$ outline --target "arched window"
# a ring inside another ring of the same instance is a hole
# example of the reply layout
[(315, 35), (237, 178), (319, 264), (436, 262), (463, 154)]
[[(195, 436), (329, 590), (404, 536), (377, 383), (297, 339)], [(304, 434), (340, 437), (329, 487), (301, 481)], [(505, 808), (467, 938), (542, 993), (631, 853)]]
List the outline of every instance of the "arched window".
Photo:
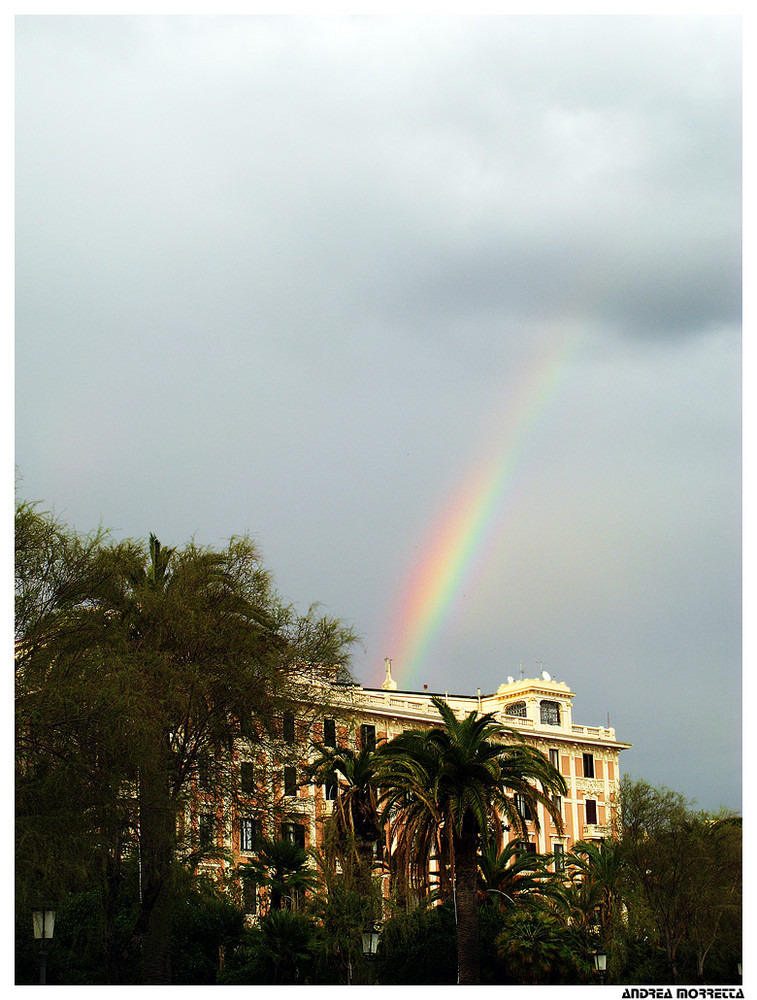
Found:
[(540, 720), (542, 725), (547, 725), (560, 726), (560, 708), (559, 703), (551, 701), (541, 701), (540, 706)]
[(526, 705), (525, 701), (518, 701), (507, 705), (505, 709), (505, 713), (506, 715), (526, 718)]

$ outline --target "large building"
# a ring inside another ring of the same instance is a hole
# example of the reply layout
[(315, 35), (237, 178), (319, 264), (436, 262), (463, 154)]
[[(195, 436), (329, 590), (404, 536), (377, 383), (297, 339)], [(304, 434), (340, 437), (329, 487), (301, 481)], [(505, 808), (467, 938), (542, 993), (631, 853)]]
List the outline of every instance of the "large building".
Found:
[[(440, 724), (440, 716), (432, 702), (433, 693), (398, 690), (387, 659), (386, 678), (381, 688), (368, 688), (357, 685), (325, 685), (312, 678), (295, 710), (284, 712), (277, 725), (277, 739), (263, 746), (254, 739), (240, 740), (234, 752), (235, 791), (230, 795), (203, 795), (201, 788), (185, 820), (204, 838), (228, 849), (236, 864), (252, 854), (258, 836), (289, 837), (310, 848), (323, 843), (324, 823), (331, 814), (337, 787), (307, 782), (304, 767), (313, 756), (312, 742), (357, 749), (393, 738), (404, 730), (425, 728)], [(471, 696), (437, 692), (460, 718), (473, 711), (490, 713), (546, 755), (565, 779), (568, 794), (557, 804), (564, 820), (560, 830), (539, 805), (538, 824), (528, 817), (528, 842), (523, 844), (521, 831), (510, 830), (510, 838), (520, 840), (524, 850), (555, 855), (555, 865), (560, 867), (560, 856), (580, 840), (600, 840), (611, 836), (617, 816), (619, 792), (619, 753), (631, 745), (617, 741), (614, 728), (574, 724), (572, 709), (574, 694), (565, 683), (555, 681), (545, 672), (538, 678), (507, 679), (493, 694)]]

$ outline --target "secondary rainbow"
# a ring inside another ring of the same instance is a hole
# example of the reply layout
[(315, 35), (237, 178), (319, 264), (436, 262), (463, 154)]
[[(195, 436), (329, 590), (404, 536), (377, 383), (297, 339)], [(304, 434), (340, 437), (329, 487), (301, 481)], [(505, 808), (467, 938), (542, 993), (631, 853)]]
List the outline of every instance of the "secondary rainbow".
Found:
[(531, 362), (519, 381), (517, 389), (493, 420), (494, 430), (484, 456), (441, 511), (400, 593), (384, 648), (392, 659), (394, 678), (402, 689), (412, 689), (428, 659), (431, 648), (446, 626), (453, 622), (463, 594), (475, 591), (493, 540), (507, 528), (507, 517), (527, 484), (527, 448), (533, 428), (551, 398), (567, 361), (575, 350), (578, 339), (576, 335), (567, 335), (553, 340)]

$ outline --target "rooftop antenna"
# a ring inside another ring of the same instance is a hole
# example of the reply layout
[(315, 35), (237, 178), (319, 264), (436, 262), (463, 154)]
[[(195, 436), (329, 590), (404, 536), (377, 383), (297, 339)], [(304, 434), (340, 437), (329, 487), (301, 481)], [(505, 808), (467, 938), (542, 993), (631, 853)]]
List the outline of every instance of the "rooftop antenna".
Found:
[(519, 667), (520, 667), (520, 680), (522, 680), (524, 675), (524, 668), (521, 660)]

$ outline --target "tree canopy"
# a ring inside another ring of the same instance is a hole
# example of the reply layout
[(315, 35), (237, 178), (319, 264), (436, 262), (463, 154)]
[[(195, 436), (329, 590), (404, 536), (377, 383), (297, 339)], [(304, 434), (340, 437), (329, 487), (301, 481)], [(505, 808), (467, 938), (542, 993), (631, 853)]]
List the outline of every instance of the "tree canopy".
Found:
[[(303, 668), (327, 680), (346, 677), (353, 632), (341, 622), (319, 614), (315, 606), (302, 616), (280, 599), (254, 545), (249, 538), (233, 538), (219, 551), (190, 543), (183, 548), (164, 548), (153, 534), (147, 542), (114, 542), (102, 530), (85, 538), (29, 502), (20, 502), (16, 512), (16, 636), (17, 856), (20, 895), (26, 905), (42, 892), (55, 893), (95, 874), (104, 881), (105, 910), (118, 891), (126, 857), (137, 852), (140, 860), (141, 894), (130, 946), (140, 953), (144, 982), (168, 982), (173, 872), (183, 849), (176, 823), (201, 768), (209, 769), (218, 783), (225, 779), (235, 738), (252, 723), (263, 737), (272, 734), (276, 710), (298, 696)], [(67, 850), (59, 850), (56, 837), (66, 836)]]

